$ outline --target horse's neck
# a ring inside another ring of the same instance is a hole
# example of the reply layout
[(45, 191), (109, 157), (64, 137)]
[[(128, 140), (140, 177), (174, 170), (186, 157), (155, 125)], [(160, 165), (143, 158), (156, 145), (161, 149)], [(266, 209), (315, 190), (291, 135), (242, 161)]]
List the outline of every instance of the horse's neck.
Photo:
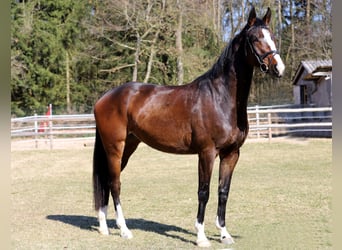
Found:
[(243, 130), (248, 127), (247, 110), (248, 100), (253, 74), (253, 67), (248, 64), (245, 59), (244, 50), (243, 52), (241, 47), (239, 50), (235, 52), (234, 57), (234, 62), (227, 70), (226, 79), (226, 83), (229, 89), (229, 93), (235, 100), (235, 104), (237, 119), (238, 127)]
[(225, 84), (228, 89), (229, 93), (235, 95), (236, 101), (236, 107), (239, 113), (246, 113), (249, 93), (252, 80), (253, 72), (253, 67), (248, 64), (246, 60), (245, 42), (243, 32), (235, 37), (221, 56), (219, 60), (219, 64), (223, 66), (223, 70), (221, 74), (225, 79)]
[[(208, 84), (208, 87), (216, 89), (221, 96), (224, 92), (227, 98), (220, 98), (219, 101), (223, 109), (232, 109), (236, 110), (237, 122), (238, 127), (242, 130), (246, 129), (248, 127), (247, 114), (247, 105), (253, 73), (253, 67), (246, 63), (244, 41), (242, 36), (236, 36), (233, 40), (221, 55), (216, 63), (208, 72), (196, 80), (196, 84), (201, 83), (203, 79), (211, 79), (210, 83), (207, 81), (203, 81)], [(229, 111), (224, 113), (230, 113)]]
[(247, 107), (249, 94), (252, 81), (253, 72), (253, 68), (248, 65), (246, 65), (239, 69), (235, 69), (237, 82), (236, 80), (236, 88), (237, 108), (241, 111), (246, 111)]
[(239, 128), (243, 130), (245, 130), (248, 126), (248, 119), (247, 110), (248, 100), (253, 73), (253, 69), (252, 67), (251, 71), (245, 73), (245, 75), (242, 79), (238, 79), (237, 84), (237, 92), (236, 96), (237, 110), (237, 123)]

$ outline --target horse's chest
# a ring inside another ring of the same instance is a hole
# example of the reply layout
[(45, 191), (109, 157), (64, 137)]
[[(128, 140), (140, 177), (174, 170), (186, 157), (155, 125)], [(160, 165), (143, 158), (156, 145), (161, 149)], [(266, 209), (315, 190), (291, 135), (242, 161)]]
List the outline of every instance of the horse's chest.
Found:
[[(194, 112), (192, 123), (192, 130), (194, 137), (192, 137), (195, 141), (208, 146), (214, 145), (218, 149), (229, 147), (233, 145), (241, 146), (246, 138), (248, 131), (248, 119), (243, 120), (240, 116), (237, 116), (236, 110), (232, 108), (227, 109), (225, 104), (222, 108), (218, 103), (215, 107), (204, 109), (199, 108), (198, 112)], [(206, 110), (212, 110), (209, 112)]]

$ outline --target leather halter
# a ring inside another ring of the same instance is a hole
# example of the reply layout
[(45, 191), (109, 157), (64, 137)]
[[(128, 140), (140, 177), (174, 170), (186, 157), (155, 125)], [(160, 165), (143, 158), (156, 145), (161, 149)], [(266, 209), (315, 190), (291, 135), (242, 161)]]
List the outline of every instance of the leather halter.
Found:
[[(247, 44), (248, 44), (253, 54), (256, 58), (259, 63), (260, 71), (264, 73), (268, 72), (270, 66), (263, 62), (263, 60), (269, 55), (273, 55), (278, 54), (280, 53), (276, 50), (272, 50), (265, 53), (261, 55), (258, 54), (258, 53), (250, 41), (250, 39), (248, 35), (246, 39), (247, 40)], [(253, 26), (247, 30), (247, 34), (250, 30), (257, 27)], [(247, 54), (247, 50), (245, 53)], [(261, 28), (263, 28), (262, 25)]]

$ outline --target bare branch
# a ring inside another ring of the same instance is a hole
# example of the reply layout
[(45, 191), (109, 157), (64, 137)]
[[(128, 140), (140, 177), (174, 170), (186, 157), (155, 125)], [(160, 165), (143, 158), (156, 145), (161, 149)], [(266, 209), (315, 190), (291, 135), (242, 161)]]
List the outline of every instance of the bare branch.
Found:
[(109, 69), (102, 69), (98, 71), (100, 72), (106, 72), (113, 73), (119, 70), (126, 68), (135, 66), (135, 64), (126, 64), (128, 65), (123, 65)]

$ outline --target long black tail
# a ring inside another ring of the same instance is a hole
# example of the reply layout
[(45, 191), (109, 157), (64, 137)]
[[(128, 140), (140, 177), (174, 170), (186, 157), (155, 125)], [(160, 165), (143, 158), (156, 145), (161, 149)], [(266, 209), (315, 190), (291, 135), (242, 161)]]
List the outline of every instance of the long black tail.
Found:
[(97, 210), (101, 207), (108, 205), (109, 193), (109, 174), (107, 158), (98, 129), (96, 127), (95, 144), (93, 156), (93, 193), (95, 206), (95, 210)]

